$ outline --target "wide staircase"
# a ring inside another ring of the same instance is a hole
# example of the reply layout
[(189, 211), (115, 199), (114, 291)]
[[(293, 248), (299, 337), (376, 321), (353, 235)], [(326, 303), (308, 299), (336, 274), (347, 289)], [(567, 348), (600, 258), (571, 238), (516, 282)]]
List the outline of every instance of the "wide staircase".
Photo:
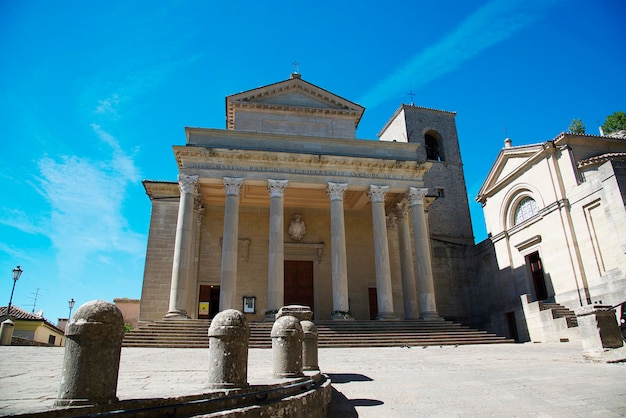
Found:
[[(509, 339), (448, 321), (315, 321), (318, 331), (318, 347), (393, 347), (509, 343), (515, 342)], [(163, 320), (143, 325), (127, 333), (122, 346), (129, 347), (196, 348), (207, 348), (209, 343), (208, 331), (210, 320)], [(271, 330), (273, 322), (250, 322), (250, 348), (271, 348)]]
[(577, 327), (578, 325), (576, 314), (571, 310), (557, 303), (539, 301), (539, 307), (541, 311), (546, 310), (550, 310), (552, 314), (553, 319), (562, 318), (566, 318), (567, 328)]

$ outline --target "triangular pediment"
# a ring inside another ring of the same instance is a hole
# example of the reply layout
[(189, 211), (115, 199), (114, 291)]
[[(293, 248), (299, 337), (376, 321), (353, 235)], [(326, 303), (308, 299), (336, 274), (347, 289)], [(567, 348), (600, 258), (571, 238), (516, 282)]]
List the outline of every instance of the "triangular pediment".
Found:
[(528, 162), (533, 159), (544, 150), (544, 143), (524, 146), (505, 148), (501, 150), (486, 179), (481, 188), (476, 199), (478, 201), (483, 201), (490, 195), (493, 190), (497, 189), (500, 184), (509, 180), (514, 177), (525, 168)]
[(255, 103), (270, 104), (288, 106), (311, 107), (317, 108), (340, 109), (345, 108), (340, 105), (311, 94), (297, 88), (295, 88), (280, 94), (276, 94), (269, 96), (256, 98), (247, 102), (250, 103)]
[(262, 111), (273, 110), (277, 111), (288, 110), (319, 112), (329, 112), (337, 114), (347, 115), (354, 118), (356, 127), (365, 109), (357, 104), (301, 79), (298, 74), (294, 74), (290, 79), (232, 95), (226, 97), (227, 115), (227, 128), (233, 129), (235, 113), (237, 108), (258, 109)]

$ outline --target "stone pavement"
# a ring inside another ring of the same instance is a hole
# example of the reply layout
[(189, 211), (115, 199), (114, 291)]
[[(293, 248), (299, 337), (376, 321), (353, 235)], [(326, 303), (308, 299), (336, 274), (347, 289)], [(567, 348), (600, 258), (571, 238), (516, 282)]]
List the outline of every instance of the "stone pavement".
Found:
[[(488, 345), (398, 348), (338, 348), (320, 349), (319, 362), (322, 372), (330, 376), (335, 390), (330, 407), (329, 417), (412, 417), (416, 416), (463, 417), (495, 416), (540, 417), (626, 416), (626, 363), (607, 364), (584, 362), (580, 345), (576, 343), (546, 344), (527, 344)], [(206, 392), (208, 349), (169, 349), (123, 348), (117, 396), (121, 399), (167, 397)], [(0, 416), (51, 409), (58, 391), (64, 350), (60, 348), (20, 347), (1, 346), (0, 354)], [(254, 384), (271, 383), (271, 350), (251, 349), (249, 355), (249, 383)]]

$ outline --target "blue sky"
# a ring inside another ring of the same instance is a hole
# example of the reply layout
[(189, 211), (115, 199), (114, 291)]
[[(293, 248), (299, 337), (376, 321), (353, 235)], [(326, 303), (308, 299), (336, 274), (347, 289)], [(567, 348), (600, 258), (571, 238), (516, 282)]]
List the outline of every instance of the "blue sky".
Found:
[(0, 201), (0, 304), (7, 305), (12, 285), (11, 270), (19, 263), (24, 271), (12, 303), (32, 311), (34, 302), (52, 322), (68, 314), (68, 300), (73, 297), (79, 305), (91, 299), (140, 298), (150, 210), (141, 179), (175, 180), (177, 172), (171, 146), (185, 144), (184, 126), (225, 128), (224, 96), (287, 79), (297, 60), (302, 78), (367, 108), (356, 136), (372, 140), (401, 103), (411, 103), (410, 91), (416, 105), (455, 112), (476, 239), (481, 242), (486, 236), (480, 205), (473, 201), (507, 134), (516, 146), (548, 140), (566, 130), (572, 118), (582, 118), (588, 133), (595, 133), (608, 114), (625, 109), (626, 5), (621, 0), (466, 1), (432, 0), (398, 3), (370, 1), (263, 2), (155, 1), (0, 1), (0, 140), (2, 144), (0, 182), (4, 196)]

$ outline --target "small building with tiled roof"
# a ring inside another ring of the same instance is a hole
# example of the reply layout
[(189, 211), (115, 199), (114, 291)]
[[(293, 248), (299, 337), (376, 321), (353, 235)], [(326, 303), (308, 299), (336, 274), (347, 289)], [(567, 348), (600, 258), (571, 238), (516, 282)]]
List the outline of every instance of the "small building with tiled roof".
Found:
[[(28, 312), (23, 309), (13, 305), (11, 306), (10, 319), (14, 322), (13, 339), (13, 345), (29, 345), (28, 342), (31, 341), (40, 345), (64, 346), (65, 340), (64, 331), (47, 320), (40, 314)], [(0, 307), (0, 318), (4, 321), (7, 317), (7, 305)]]

